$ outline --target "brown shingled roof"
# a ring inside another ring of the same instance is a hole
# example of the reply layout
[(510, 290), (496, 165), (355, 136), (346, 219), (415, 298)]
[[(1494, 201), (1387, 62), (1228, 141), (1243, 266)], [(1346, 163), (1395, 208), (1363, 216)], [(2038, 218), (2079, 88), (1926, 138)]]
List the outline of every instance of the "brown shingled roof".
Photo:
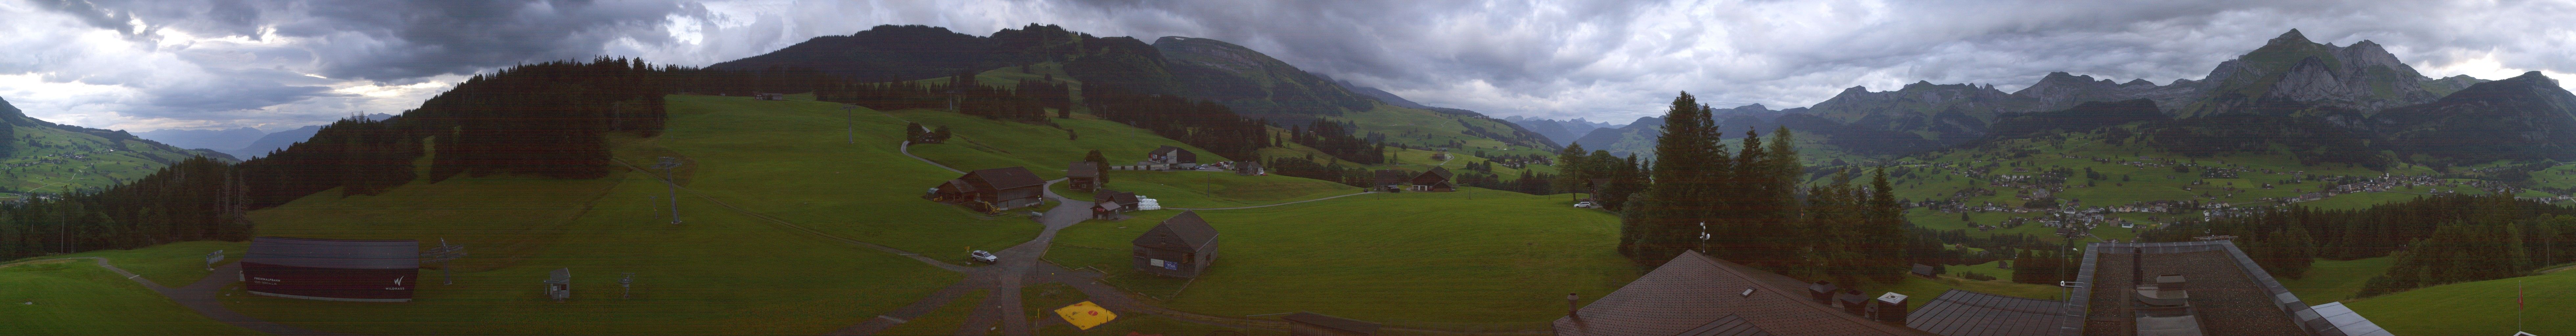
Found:
[(977, 187), (994, 190), (1010, 189), (1042, 185), (1044, 181), (1024, 167), (1015, 166), (1011, 167), (985, 169), (972, 171), (959, 179), (978, 184)]
[(1627, 285), (1579, 309), (1577, 317), (1559, 318), (1554, 324), (1557, 335), (1589, 335), (1633, 336), (1638, 335), (1678, 335), (1698, 331), (1731, 316), (1762, 333), (1779, 335), (1933, 335), (1918, 330), (1871, 321), (1813, 301), (1805, 294), (1807, 283), (1776, 274), (1691, 252), (1686, 252)]
[(1066, 175), (1068, 177), (1098, 177), (1100, 172), (1100, 166), (1097, 162), (1077, 161), (1069, 164)]
[(1218, 232), (1193, 211), (1186, 211), (1164, 221), (1132, 241), (1134, 245), (1184, 251), (1195, 250), (1216, 239)]

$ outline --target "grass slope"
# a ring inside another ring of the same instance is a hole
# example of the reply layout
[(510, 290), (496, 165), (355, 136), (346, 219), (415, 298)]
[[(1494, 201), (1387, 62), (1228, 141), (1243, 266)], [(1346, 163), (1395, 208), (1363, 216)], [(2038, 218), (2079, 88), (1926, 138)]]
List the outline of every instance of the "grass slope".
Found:
[[(2523, 327), (2519, 330), (2544, 335), (2576, 333), (2576, 290), (2576, 272), (2559, 272), (2543, 275), (2443, 285), (2354, 301), (2345, 304), (2396, 335), (2509, 335), (2514, 333), (2518, 315)], [(2520, 295), (2527, 308), (2517, 310), (2516, 299)]]
[(0, 139), (13, 143), (12, 149), (0, 157), (0, 196), (13, 197), (30, 193), (56, 194), (113, 186), (144, 177), (166, 166), (166, 162), (177, 162), (203, 153), (135, 139), (113, 139), (96, 135), (50, 127), (33, 127), (21, 125), (0, 125), (13, 128), (19, 139)]
[(2301, 300), (2313, 305), (2350, 299), (2370, 278), (2384, 274), (2395, 262), (2395, 257), (2378, 257), (2343, 261), (2333, 260), (2317, 260), (2302, 279), (2279, 279), (2283, 286), (2299, 296)]
[[(1111, 190), (1136, 193), (1141, 196), (1155, 199), (1164, 207), (1201, 208), (1230, 207), (1272, 204), (1359, 193), (1360, 188), (1318, 180), (1277, 175), (1249, 176), (1217, 171), (1110, 171), (1110, 181), (1105, 187)], [(1068, 184), (1060, 183), (1052, 187), (1059, 194), (1071, 198), (1088, 200), (1092, 193), (1072, 190)]]
[(1066, 267), (1094, 267), (1112, 274), (1106, 281), (1165, 302), (1168, 307), (1209, 315), (1234, 316), (1304, 311), (1400, 325), (1472, 329), (1523, 330), (1544, 329), (1546, 321), (1562, 313), (1561, 293), (1574, 292), (1597, 298), (1635, 278), (1640, 271), (1615, 253), (1616, 218), (1608, 213), (1566, 207), (1556, 198), (1470, 188), (1459, 192), (1375, 194), (1268, 208), (1200, 212), (1221, 233), (1220, 256), (1208, 272), (1194, 280), (1153, 277), (1130, 272), (1130, 240), (1179, 211), (1149, 211), (1124, 221), (1091, 221), (1062, 230), (1047, 258)]
[(0, 330), (0, 334), (15, 335), (130, 335), (153, 334), (220, 335), (258, 335), (262, 333), (223, 324), (205, 317), (88, 260), (0, 267), (0, 304)]

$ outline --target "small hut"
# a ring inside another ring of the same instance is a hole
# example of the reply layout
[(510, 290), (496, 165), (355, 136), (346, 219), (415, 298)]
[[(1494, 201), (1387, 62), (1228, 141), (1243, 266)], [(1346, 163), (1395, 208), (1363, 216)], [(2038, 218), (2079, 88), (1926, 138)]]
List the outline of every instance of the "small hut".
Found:
[(1934, 278), (1937, 274), (1934, 266), (1922, 264), (1911, 264), (1911, 274), (1920, 277), (1927, 278)]
[(1435, 167), (1430, 170), (1413, 177), (1410, 181), (1413, 191), (1432, 192), (1446, 192), (1455, 191), (1455, 186), (1450, 182), (1454, 174), (1442, 167)]
[(1192, 210), (1166, 220), (1132, 241), (1134, 248), (1134, 268), (1148, 273), (1167, 276), (1193, 278), (1202, 273), (1218, 254), (1218, 232)]
[(1102, 172), (1102, 165), (1096, 162), (1078, 161), (1069, 164), (1066, 175), (1067, 182), (1070, 188), (1080, 191), (1092, 191), (1099, 187), (1099, 183)]
[(551, 272), (548, 280), (544, 281), (546, 295), (551, 299), (558, 302), (566, 301), (570, 298), (571, 294), (568, 268), (560, 268)]
[(1380, 328), (1380, 324), (1325, 315), (1308, 312), (1299, 312), (1281, 317), (1289, 324), (1289, 336), (1365, 336), (1372, 335)]

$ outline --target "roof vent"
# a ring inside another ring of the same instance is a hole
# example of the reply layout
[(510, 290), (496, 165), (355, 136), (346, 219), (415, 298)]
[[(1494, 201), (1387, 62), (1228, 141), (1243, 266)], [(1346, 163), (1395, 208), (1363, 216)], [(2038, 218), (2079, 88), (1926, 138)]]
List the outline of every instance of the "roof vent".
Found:
[(1738, 295), (1741, 297), (1748, 297), (1756, 290), (1753, 288), (1746, 288)]

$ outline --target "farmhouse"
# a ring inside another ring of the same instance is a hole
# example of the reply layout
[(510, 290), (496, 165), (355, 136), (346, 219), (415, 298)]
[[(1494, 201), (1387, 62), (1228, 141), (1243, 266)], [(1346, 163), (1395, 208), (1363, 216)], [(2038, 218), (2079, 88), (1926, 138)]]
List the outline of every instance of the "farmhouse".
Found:
[(1410, 172), (1402, 170), (1389, 169), (1375, 171), (1372, 186), (1377, 189), (1384, 191), (1396, 191), (1401, 190), (1406, 182), (1413, 176)]
[(933, 189), (924, 197), (944, 203), (966, 205), (981, 211), (992, 212), (1039, 205), (1043, 192), (1044, 182), (1025, 167), (1011, 167), (986, 169), (969, 172), (957, 179), (948, 181)]
[(1134, 193), (1103, 189), (1094, 193), (1094, 203), (1093, 208), (1094, 218), (1099, 219), (1115, 218), (1118, 214), (1137, 210), (1140, 203), (1139, 197)]
[(1099, 178), (1102, 173), (1102, 164), (1095, 162), (1077, 161), (1069, 164), (1066, 175), (1067, 182), (1070, 188), (1080, 191), (1090, 191), (1099, 187)]
[(1380, 324), (1325, 315), (1308, 312), (1299, 312), (1281, 317), (1289, 324), (1289, 335), (1294, 336), (1364, 336), (1373, 335), (1380, 328)]
[(1218, 250), (1218, 232), (1191, 210), (1170, 218), (1133, 240), (1136, 269), (1159, 275), (1188, 278), (1195, 278), (1216, 258)]
[(1230, 164), (1234, 172), (1239, 175), (1252, 176), (1266, 175), (1266, 171), (1258, 161), (1237, 161)]
[(1704, 255), (1694, 251), (1687, 251), (1640, 278), (1552, 323), (1557, 335), (1880, 335), (1934, 335), (1928, 333), (1855, 315), (1816, 299), (1808, 293), (1813, 284)]
[(1410, 179), (1412, 191), (1433, 192), (1448, 192), (1455, 191), (1455, 187), (1451, 182), (1453, 173), (1442, 167), (1436, 167)]
[(254, 237), (247, 254), (241, 262), (240, 277), (251, 294), (290, 298), (335, 301), (377, 302), (408, 302), (414, 297), (412, 286), (418, 282), (419, 244), (417, 240), (335, 240), (277, 237)]
[(2074, 296), (2056, 318), (2061, 326), (2081, 326), (2082, 335), (2363, 335), (2375, 332), (2350, 321), (2360, 319), (2359, 314), (2335, 314), (2337, 321), (2299, 300), (2234, 244), (2226, 240), (2152, 243), (2089, 243), (2075, 283), (2087, 284), (2071, 288)]
[(1174, 169), (1192, 169), (1196, 168), (1197, 157), (1195, 153), (1178, 147), (1165, 145), (1158, 148), (1148, 153), (1146, 161), (1141, 165), (1166, 165)]

